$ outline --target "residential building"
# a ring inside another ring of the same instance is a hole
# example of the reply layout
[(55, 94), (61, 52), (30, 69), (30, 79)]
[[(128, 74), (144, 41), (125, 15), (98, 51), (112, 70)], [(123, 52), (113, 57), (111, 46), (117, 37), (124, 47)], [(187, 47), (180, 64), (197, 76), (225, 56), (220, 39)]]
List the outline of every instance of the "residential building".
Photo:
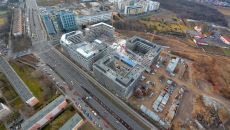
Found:
[(133, 15), (140, 14), (144, 13), (144, 8), (143, 10), (142, 6), (138, 5), (134, 6), (125, 6), (124, 14), (127, 15)]
[(7, 106), (2, 103), (0, 103), (0, 120), (3, 121), (11, 112), (11, 111)]
[(223, 42), (228, 45), (230, 45), (230, 37), (226, 36), (221, 36), (220, 38), (222, 42)]
[(32, 93), (28, 87), (20, 78), (10, 65), (3, 57), (1, 57), (0, 62), (0, 68), (2, 72), (6, 75), (7, 79), (9, 79), (10, 83), (14, 89), (23, 101), (28, 104), (28, 105), (32, 107), (33, 106), (34, 106), (39, 103), (39, 101)]
[(113, 36), (114, 28), (111, 26), (104, 23), (99, 23), (94, 25), (93, 25), (83, 31), (75, 31), (62, 35), (60, 42), (60, 43), (73, 60), (89, 71), (92, 70), (92, 64), (107, 54), (108, 50), (108, 45), (97, 38), (100, 38), (101, 35)]
[(96, 79), (104, 86), (109, 90), (119, 96), (123, 98), (128, 99), (132, 94), (139, 81), (140, 77), (142, 76), (142, 72), (144, 71), (141, 66), (134, 61), (130, 59), (126, 55), (116, 52), (111, 53), (113, 54), (104, 57), (96, 62), (93, 66), (93, 71)]
[(129, 39), (128, 40), (126, 44), (126, 51), (130, 58), (134, 59), (136, 61), (144, 67), (147, 72), (150, 72), (151, 70), (151, 65), (157, 62), (158, 59), (161, 51), (161, 46), (160, 46), (142, 38), (135, 36)]
[(58, 129), (61, 130), (78, 130), (78, 129), (84, 122), (80, 115), (77, 113), (72, 117), (60, 128)]
[(13, 36), (18, 37), (16, 36), (21, 36), (23, 31), (22, 16), (22, 12), (20, 8), (15, 8), (13, 11), (13, 25), (12, 32)]
[(68, 104), (64, 96), (62, 95), (61, 95), (42, 109), (35, 114), (24, 122), (23, 121), (22, 126), (21, 124), (22, 130), (38, 130), (44, 127), (47, 123), (53, 119), (66, 108)]
[(60, 28), (63, 32), (67, 32), (71, 31), (76, 30), (77, 27), (75, 19), (75, 14), (71, 12), (68, 12), (62, 11), (58, 13), (57, 16), (57, 20), (59, 24)]
[(100, 11), (99, 9), (95, 9), (94, 8), (90, 9), (84, 9), (79, 12), (75, 12), (76, 16), (76, 24), (79, 25), (87, 25), (100, 22), (111, 21), (112, 17), (112, 12), (108, 11)]
[(149, 12), (151, 11), (155, 11), (159, 9), (160, 5), (160, 3), (156, 1), (148, 0), (138, 0), (140, 1), (132, 0), (113, 0), (115, 1), (110, 1), (117, 5), (119, 10), (120, 10), (120, 12), (125, 14), (126, 15), (137, 15), (143, 13)]

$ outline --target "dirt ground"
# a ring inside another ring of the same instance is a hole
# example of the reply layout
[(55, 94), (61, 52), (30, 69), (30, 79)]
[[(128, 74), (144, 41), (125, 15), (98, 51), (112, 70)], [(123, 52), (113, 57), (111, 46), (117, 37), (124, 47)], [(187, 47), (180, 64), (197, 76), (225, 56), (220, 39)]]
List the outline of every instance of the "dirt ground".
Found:
[[(230, 91), (230, 58), (225, 56), (221, 56), (208, 54), (204, 52), (201, 49), (197, 48), (191, 40), (177, 38), (169, 36), (163, 36), (148, 34), (141, 32), (118, 30), (119, 33), (127, 36), (131, 36), (135, 35), (140, 36), (156, 43), (169, 47), (169, 49), (166, 49), (166, 53), (168, 52), (173, 55), (179, 56), (179, 57), (183, 58), (188, 66), (188, 70), (186, 70), (186, 80), (183, 78), (179, 80), (178, 76), (174, 77), (170, 77), (165, 74), (164, 69), (159, 69), (157, 74), (164, 74), (165, 78), (170, 78), (176, 82), (179, 86), (183, 86), (187, 91), (183, 97), (181, 105), (177, 114), (173, 122), (174, 129), (181, 129), (184, 123), (188, 123), (192, 116), (193, 107), (194, 99), (197, 95), (207, 95), (213, 98), (219, 102), (225, 105), (226, 108), (230, 108), (230, 103), (229, 99)], [(151, 99), (149, 102), (153, 103), (159, 94), (156, 93), (155, 98)], [(136, 101), (141, 103), (146, 104), (146, 101)], [(158, 88), (162, 88), (159, 84)], [(151, 105), (147, 106), (151, 108)], [(191, 125), (190, 129), (193, 127)], [(170, 101), (167, 103), (170, 104)]]

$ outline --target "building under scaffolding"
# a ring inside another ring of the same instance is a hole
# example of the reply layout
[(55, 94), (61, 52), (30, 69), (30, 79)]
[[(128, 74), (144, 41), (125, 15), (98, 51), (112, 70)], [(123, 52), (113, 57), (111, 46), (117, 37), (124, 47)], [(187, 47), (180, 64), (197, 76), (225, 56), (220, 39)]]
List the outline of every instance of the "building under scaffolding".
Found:
[(96, 79), (109, 90), (123, 98), (129, 98), (132, 94), (135, 87), (138, 83), (143, 71), (144, 71), (141, 66), (134, 61), (130, 59), (126, 56), (122, 54), (115, 52), (114, 53), (99, 60), (93, 65), (93, 71)]
[(61, 38), (60, 42), (61, 44), (64, 48), (67, 53), (68, 51), (68, 53), (72, 59), (83, 67), (88, 70), (92, 70), (92, 64), (104, 56), (108, 53), (108, 48), (109, 48), (107, 44), (98, 39), (96, 39), (103, 35), (111, 36), (112, 37), (114, 32), (114, 28), (111, 26), (104, 23), (99, 23), (94, 25), (93, 25), (83, 31), (75, 31), (68, 33), (64, 34)]
[(147, 72), (150, 72), (151, 70), (151, 65), (156, 62), (160, 54), (161, 50), (161, 46), (155, 44), (149, 41), (139, 37), (135, 36), (131, 38), (130, 38), (126, 44), (127, 49), (126, 51), (131, 58), (135, 60), (143, 66)]

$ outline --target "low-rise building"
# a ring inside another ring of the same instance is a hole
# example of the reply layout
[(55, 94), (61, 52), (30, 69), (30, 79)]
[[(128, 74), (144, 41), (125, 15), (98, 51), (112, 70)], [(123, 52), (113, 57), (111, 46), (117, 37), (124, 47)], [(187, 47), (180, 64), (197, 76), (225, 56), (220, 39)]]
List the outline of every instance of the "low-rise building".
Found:
[(22, 12), (20, 8), (15, 8), (13, 11), (13, 25), (12, 32), (13, 36), (18, 37), (16, 36), (21, 36), (23, 32), (22, 16)]
[(110, 1), (113, 3), (117, 5), (119, 10), (120, 10), (120, 12), (125, 14), (126, 15), (135, 15), (148, 12), (155, 11), (159, 9), (160, 5), (160, 3), (156, 1), (148, 0), (142, 0), (138, 1), (132, 0), (113, 0), (115, 1)]
[(137, 85), (142, 75), (143, 70), (144, 71), (142, 67), (134, 61), (130, 59), (127, 56), (117, 52), (114, 52), (114, 53), (99, 60), (93, 65), (93, 71), (96, 79), (109, 90), (123, 98), (129, 98), (132, 94), (134, 89)]
[(228, 45), (230, 45), (230, 37), (226, 36), (221, 36), (220, 38), (222, 42), (223, 42)]
[(82, 12), (76, 13), (76, 24), (79, 25), (87, 25), (100, 22), (111, 21), (112, 17), (112, 12), (108, 11), (104, 11), (89, 9), (85, 10), (80, 11)]
[(58, 129), (61, 130), (78, 130), (78, 129), (84, 122), (80, 115), (76, 113), (73, 117), (72, 117), (60, 128)]
[(53, 119), (66, 108), (68, 104), (64, 96), (61, 95), (42, 109), (35, 114), (24, 122), (23, 121), (22, 126), (21, 124), (22, 130), (38, 130), (45, 126), (47, 123)]

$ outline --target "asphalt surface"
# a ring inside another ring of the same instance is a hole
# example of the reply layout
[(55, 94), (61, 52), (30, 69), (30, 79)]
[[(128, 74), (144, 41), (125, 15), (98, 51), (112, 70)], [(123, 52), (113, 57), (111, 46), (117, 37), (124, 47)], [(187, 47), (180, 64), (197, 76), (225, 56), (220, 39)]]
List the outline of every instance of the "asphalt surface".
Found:
[[(89, 81), (88, 77), (84, 76), (79, 70), (75, 68), (73, 64), (68, 62), (66, 58), (57, 53), (57, 50), (51, 47), (52, 42), (48, 42), (46, 39), (46, 34), (42, 26), (37, 5), (35, 0), (26, 0), (27, 13), (29, 18), (30, 23), (31, 33), (35, 34), (36, 38), (32, 38), (32, 45), (31, 51), (37, 55), (51, 68), (69, 85), (70, 85), (79, 93), (79, 97), (91, 97), (90, 100), (85, 101), (91, 107), (111, 125), (116, 129), (121, 130), (129, 129), (138, 130), (145, 130), (140, 126), (139, 122), (137, 122), (125, 113), (123, 109), (128, 107), (121, 108), (111, 102), (108, 97), (104, 96), (101, 91), (100, 91)], [(149, 126), (145, 119), (139, 115), (138, 119)], [(67, 96), (74, 100), (78, 96), (75, 96), (68, 92)], [(155, 129), (157, 128), (152, 128)]]
[(37, 5), (36, 0), (26, 0), (26, 15), (25, 13), (26, 18), (29, 18), (29, 28), (30, 32), (29, 33), (31, 37), (32, 41), (42, 41), (46, 40), (46, 36), (47, 36), (45, 31), (42, 25), (42, 23), (40, 17), (39, 10)]
[(39, 64), (39, 69), (46, 74), (47, 74), (50, 79), (54, 81), (57, 87), (68, 99), (72, 101), (74, 106), (83, 114), (85, 118), (93, 124), (100, 128), (104, 130), (111, 130), (112, 128), (105, 122), (103, 118), (102, 119), (100, 114), (99, 116), (98, 113), (93, 110), (88, 104), (89, 104), (82, 100), (82, 98), (79, 93), (82, 93), (78, 91), (75, 88), (71, 89), (68, 86), (51, 68), (42, 62), (43, 63)]
[[(120, 119), (119, 122), (124, 125), (124, 124), (128, 124), (128, 126), (124, 126), (128, 129), (140, 130), (144, 130), (136, 121), (131, 118), (125, 113), (112, 103), (111, 102), (111, 101), (98, 91), (88, 80), (88, 79), (81, 75), (81, 73), (65, 60), (64, 61), (63, 57), (60, 57), (55, 50), (52, 49), (48, 51), (43, 53), (42, 53), (39, 55), (43, 61), (56, 71), (65, 81), (66, 82), (71, 85), (72, 84), (82, 95), (80, 96), (86, 96), (84, 95), (92, 96), (83, 89), (85, 89), (89, 91), (92, 94), (97, 97), (100, 101), (95, 101), (97, 102), (102, 106), (110, 109), (109, 113), (115, 118), (117, 118), (117, 115)], [(103, 111), (97, 106), (96, 105), (94, 109), (95, 109), (99, 112)], [(111, 122), (108, 118), (108, 123), (109, 121), (112, 126), (112, 120)]]

